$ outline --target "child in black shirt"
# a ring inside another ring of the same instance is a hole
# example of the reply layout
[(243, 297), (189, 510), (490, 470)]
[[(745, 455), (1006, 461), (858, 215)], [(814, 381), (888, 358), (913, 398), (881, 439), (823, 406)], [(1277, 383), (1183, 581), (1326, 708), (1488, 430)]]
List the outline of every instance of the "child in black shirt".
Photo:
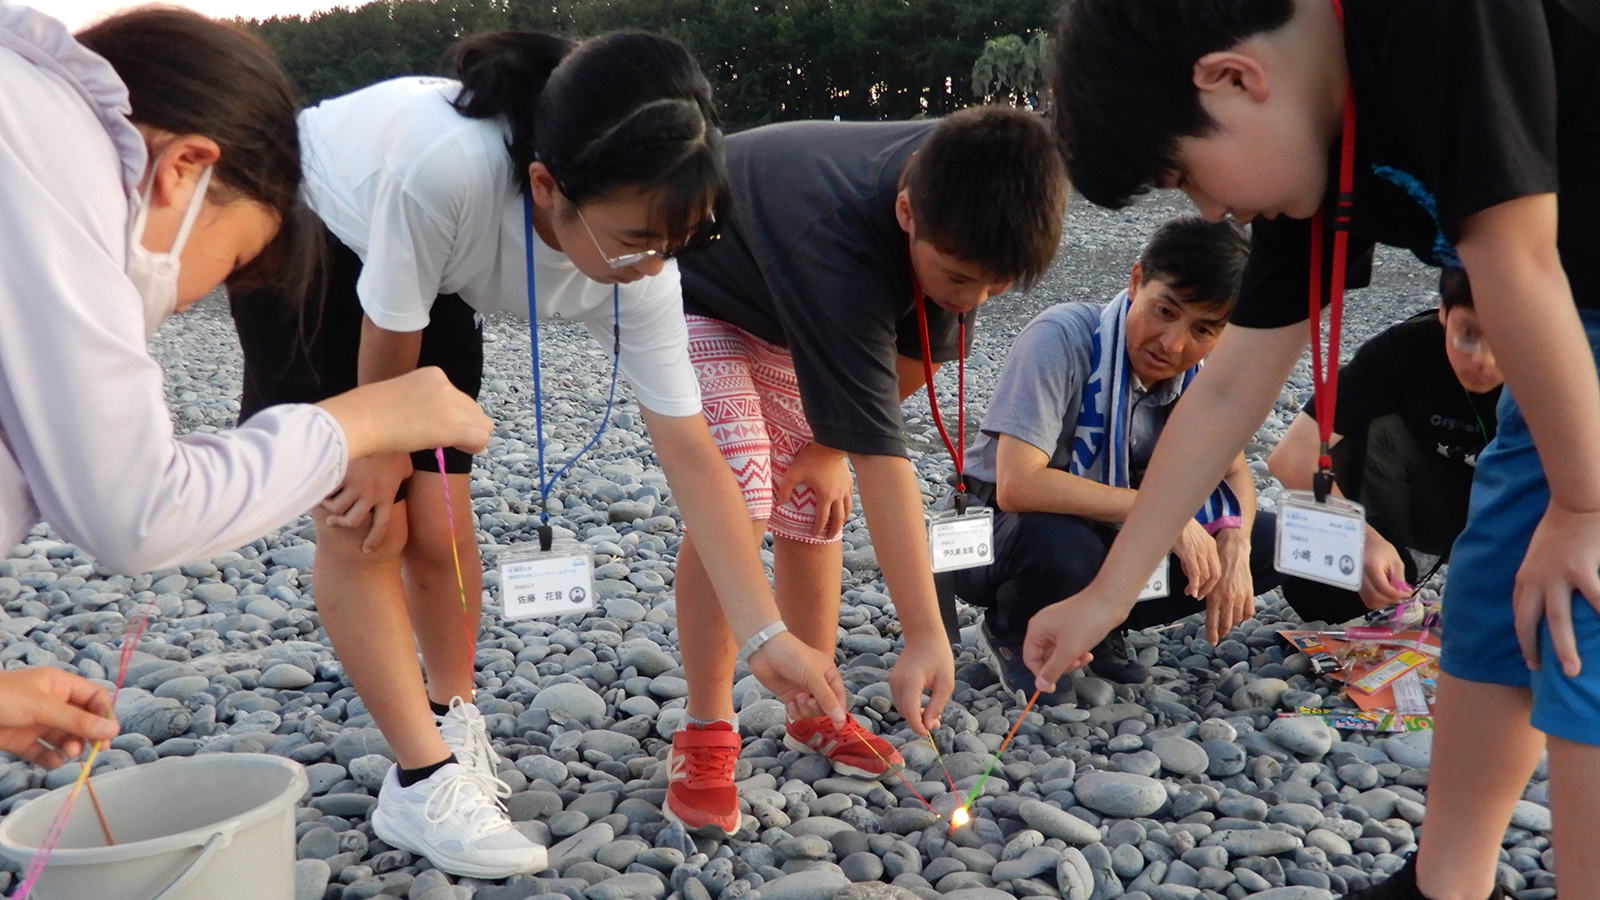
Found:
[[(1600, 666), (1582, 667), (1577, 644), (1600, 653), (1600, 614), (1573, 591), (1600, 601), (1600, 396), (1593, 360), (1600, 333), (1600, 76), (1600, 3), (1591, 0), (1074, 0), (1056, 33), (1054, 118), (1074, 185), (1092, 201), (1116, 207), (1147, 186), (1179, 187), (1209, 216), (1254, 220), (1252, 256), (1232, 326), (1172, 417), (1137, 504), (1093, 585), (1034, 617), (1025, 653), (1042, 686), (1051, 685), (1126, 614), (1145, 576), (1235, 453), (1257, 428), (1305, 346), (1308, 285), (1365, 282), (1366, 251), (1377, 242), (1406, 247), (1430, 264), (1464, 268), (1509, 387), (1499, 406), (1499, 434), (1479, 461), (1468, 525), (1454, 548), (1437, 708), (1428, 829), (1418, 858), (1382, 889), (1388, 897), (1479, 898), (1491, 892), (1504, 828), (1548, 738), (1564, 897), (1597, 894), (1586, 864), (1600, 855), (1600, 832), (1578, 825), (1600, 810)], [(1335, 271), (1336, 235), (1347, 223), (1351, 268)], [(1323, 237), (1313, 268), (1312, 233)]]
[[(1440, 277), (1441, 308), (1420, 313), (1391, 327), (1364, 344), (1340, 373), (1333, 429), (1332, 460), (1338, 494), (1358, 500), (1366, 510), (1368, 525), (1361, 601), (1372, 610), (1406, 600), (1418, 566), (1408, 551), (1445, 558), (1466, 524), (1469, 494), (1478, 459), (1495, 432), (1495, 410), (1504, 380), (1478, 321), (1464, 271), (1445, 269)], [(1316, 409), (1308, 403), (1268, 458), (1269, 469), (1288, 489), (1311, 490), (1318, 452)], [(1352, 592), (1292, 577), (1283, 590), (1304, 618), (1336, 622), (1349, 611)]]

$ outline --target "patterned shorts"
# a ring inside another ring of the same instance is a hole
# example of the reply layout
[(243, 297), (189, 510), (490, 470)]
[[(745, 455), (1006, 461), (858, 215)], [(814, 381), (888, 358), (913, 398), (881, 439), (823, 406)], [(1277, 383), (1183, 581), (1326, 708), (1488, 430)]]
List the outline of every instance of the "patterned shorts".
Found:
[(774, 509), (775, 487), (798, 452), (814, 440), (802, 408), (792, 357), (787, 349), (762, 340), (724, 321), (688, 314), (689, 351), (702, 393), (703, 410), (715, 442), (735, 473), (752, 520), (766, 519), (771, 533), (805, 543), (832, 543), (841, 540), (842, 528), (820, 542), (811, 536), (818, 508), (813, 493), (804, 484), (793, 491), (785, 505)]

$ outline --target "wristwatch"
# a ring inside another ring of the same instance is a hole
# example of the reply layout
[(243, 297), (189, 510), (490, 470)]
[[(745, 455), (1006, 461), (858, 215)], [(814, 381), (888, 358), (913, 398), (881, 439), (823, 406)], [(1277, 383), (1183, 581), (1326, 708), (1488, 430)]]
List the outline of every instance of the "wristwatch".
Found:
[(738, 662), (745, 663), (771, 639), (777, 635), (788, 630), (786, 624), (780, 619), (762, 628), (748, 639), (737, 652)]

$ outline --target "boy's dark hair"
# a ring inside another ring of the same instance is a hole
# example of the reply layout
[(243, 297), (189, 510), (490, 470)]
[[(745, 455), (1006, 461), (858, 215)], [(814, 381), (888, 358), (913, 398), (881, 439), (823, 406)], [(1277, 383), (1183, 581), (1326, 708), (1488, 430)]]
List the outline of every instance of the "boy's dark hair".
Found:
[(1194, 63), (1207, 54), (1228, 49), (1252, 35), (1277, 29), (1289, 21), (1294, 11), (1293, 0), (1071, 0), (1058, 17), (1053, 36), (1053, 122), (1072, 184), (1094, 204), (1118, 209), (1177, 169), (1174, 158), (1179, 138), (1206, 135), (1216, 124), (1202, 108), (1193, 78)]
[(301, 198), (302, 169), (296, 118), (298, 107), (292, 87), (271, 50), (257, 38), (227, 24), (178, 8), (147, 7), (112, 16), (75, 35), (78, 41), (107, 60), (129, 90), (133, 122), (178, 135), (200, 134), (216, 142), (221, 151), (209, 191), (226, 201), (231, 193), (260, 202), (280, 217), (279, 232), (255, 260), (229, 277), (229, 285), (242, 290), (273, 284), (291, 306), (298, 307), (315, 291), (324, 253), (321, 223)]
[(550, 169), (565, 197), (576, 207), (619, 190), (640, 189), (655, 196), (655, 213), (665, 228), (670, 250), (704, 237), (730, 203), (721, 133), (709, 83), (686, 48), (672, 38), (640, 32), (613, 32), (577, 44), (542, 33), (504, 30), (460, 41), (447, 57), (463, 86), (454, 107), (468, 118), (505, 117), (510, 131), (508, 146), (518, 182), (528, 184), (528, 166), (537, 159)]
[(1157, 230), (1143, 249), (1139, 261), (1142, 279), (1159, 280), (1174, 288), (1180, 302), (1219, 310), (1224, 313), (1230, 311), (1237, 298), (1243, 271), (1249, 254), (1249, 240), (1242, 228), (1231, 222), (1210, 223), (1199, 217), (1192, 216), (1169, 220)]
[(1447, 312), (1456, 308), (1475, 309), (1467, 273), (1461, 269), (1445, 267), (1440, 270), (1439, 290), (1442, 308)]
[(926, 138), (904, 173), (903, 188), (908, 191), (918, 236), (944, 252), (975, 265), (996, 278), (1015, 279), (1026, 289), (1047, 271), (1059, 247), (1069, 187), (1049, 129), (1037, 115), (1008, 106), (986, 106), (963, 110), (944, 118)]

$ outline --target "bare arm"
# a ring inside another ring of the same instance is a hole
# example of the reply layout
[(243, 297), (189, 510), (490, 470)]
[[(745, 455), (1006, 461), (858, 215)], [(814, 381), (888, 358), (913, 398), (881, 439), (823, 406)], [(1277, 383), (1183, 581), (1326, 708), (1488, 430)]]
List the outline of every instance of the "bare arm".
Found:
[(1554, 195), (1539, 195), (1506, 202), (1468, 217), (1457, 248), (1470, 276), (1475, 305), (1503, 372), (1534, 437), (1552, 494), (1552, 505), (1571, 511), (1600, 512), (1600, 385), (1556, 248), (1556, 201)]
[(1007, 434), (1000, 434), (996, 458), (997, 480), (996, 501), (1005, 512), (1045, 512), (1067, 514), (1109, 523), (1122, 523), (1132, 508), (1138, 492), (1130, 489), (1112, 487), (1060, 470), (1049, 468), (1049, 456), (1028, 442)]
[[(921, 360), (896, 355), (895, 362), (898, 384), (899, 396), (902, 402), (926, 386), (926, 376)], [(941, 364), (935, 363), (933, 369), (937, 372)]]
[(702, 416), (675, 417), (662, 415), (641, 407), (641, 413), (685, 523), (691, 532), (737, 643), (741, 644), (760, 629), (781, 618), (750, 533), (750, 518), (732, 471), (715, 444)]
[(363, 314), (362, 329), (358, 356), (357, 383), (364, 385), (405, 374), (417, 368), (422, 342), (423, 331), (405, 332), (390, 331), (375, 324), (370, 318)]
[[(331, 514), (326, 522), (335, 527), (356, 528), (372, 519), (361, 549), (370, 552), (382, 542), (392, 515), (395, 495), (400, 486), (414, 472), (410, 458), (405, 453), (389, 453), (353, 459), (339, 490), (324, 500), (321, 506)], [(364, 313), (357, 362), (357, 391), (414, 372), (418, 366), (423, 331), (397, 332), (380, 327)]]
[[(886, 585), (894, 600), (907, 645), (890, 679), (897, 708), (920, 736), (938, 725), (940, 713), (954, 686), (953, 660), (943, 627), (932, 578), (919, 481), (909, 460), (898, 456), (851, 454), (863, 509)], [(920, 702), (923, 689), (931, 690), (931, 698), (925, 710)]]
[(1240, 528), (1218, 528), (1213, 537), (1218, 558), (1219, 576), (1212, 588), (1204, 594), (1207, 609), (1206, 624), (1208, 642), (1215, 644), (1238, 624), (1254, 614), (1254, 592), (1251, 574), (1251, 536), (1256, 510), (1256, 494), (1252, 477), (1244, 453), (1239, 453), (1222, 479), (1233, 491), (1240, 503)]
[[(1313, 486), (1312, 476), (1318, 465), (1320, 439), (1317, 421), (1302, 411), (1292, 422), (1268, 458), (1268, 468), (1272, 475), (1287, 488), (1294, 490), (1311, 490)], [(1343, 438), (1340, 434), (1333, 433), (1330, 440), (1330, 447), (1337, 445)]]
[(1256, 513), (1257, 497), (1254, 480), (1244, 453), (1240, 451), (1222, 479), (1233, 491), (1240, 503), (1242, 528), (1236, 530), (1248, 537), (1253, 525)]
[(1568, 675), (1577, 675), (1580, 665), (1570, 618), (1571, 593), (1578, 589), (1594, 603), (1600, 602), (1600, 409), (1600, 386), (1556, 246), (1557, 206), (1554, 194), (1521, 197), (1479, 212), (1466, 220), (1457, 249), (1471, 279), (1476, 307), (1513, 395), (1517, 400), (1534, 441), (1552, 495), (1519, 570), (1513, 597), (1519, 638), (1530, 667), (1538, 668), (1537, 630), (1540, 620), (1548, 621), (1558, 657)]

